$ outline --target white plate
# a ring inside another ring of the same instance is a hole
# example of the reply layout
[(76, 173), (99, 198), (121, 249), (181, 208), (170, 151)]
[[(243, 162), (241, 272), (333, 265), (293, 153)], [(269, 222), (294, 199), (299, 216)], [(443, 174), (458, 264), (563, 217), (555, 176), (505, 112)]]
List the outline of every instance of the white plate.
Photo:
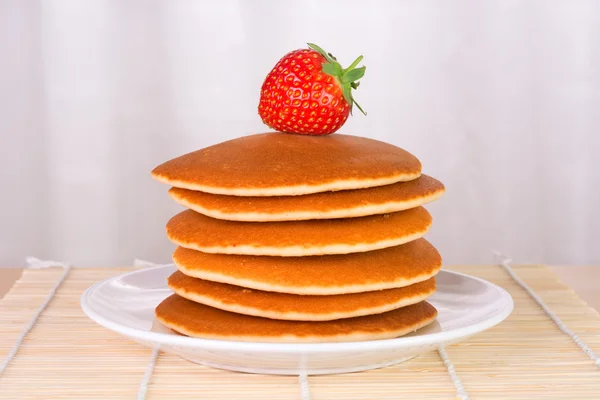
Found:
[(104, 280), (88, 288), (81, 298), (82, 310), (93, 320), (104, 327), (150, 347), (159, 345), (162, 351), (176, 354), (193, 362), (217, 368), (246, 372), (270, 374), (322, 374), (351, 372), (378, 368), (398, 363), (439, 346), (458, 342), (498, 324), (510, 314), (513, 308), (513, 300), (505, 290), (489, 282), (462, 274), (442, 270), (437, 276), (437, 293), (428, 300), (438, 309), (439, 316), (433, 324), (409, 335), (393, 339), (357, 342), (300, 344), (243, 342), (201, 339), (176, 335), (155, 320), (154, 309), (162, 300), (172, 293), (166, 284), (167, 278), (175, 269), (169, 265), (131, 272)]

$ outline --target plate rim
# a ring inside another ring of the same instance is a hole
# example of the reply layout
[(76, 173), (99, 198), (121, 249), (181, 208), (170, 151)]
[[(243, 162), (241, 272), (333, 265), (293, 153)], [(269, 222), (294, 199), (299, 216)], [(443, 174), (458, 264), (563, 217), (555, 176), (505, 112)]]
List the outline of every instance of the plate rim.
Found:
[(495, 316), (465, 327), (458, 328), (447, 331), (430, 333), (420, 336), (415, 336), (376, 340), (347, 342), (290, 343), (236, 341), (213, 339), (207, 339), (173, 335), (159, 332), (147, 331), (126, 326), (110, 320), (99, 314), (88, 303), (88, 299), (98, 287), (116, 279), (143, 272), (174, 267), (171, 265), (161, 265), (154, 267), (139, 269), (106, 278), (89, 286), (80, 297), (80, 306), (88, 318), (105, 328), (130, 338), (153, 343), (155, 345), (161, 345), (194, 348), (202, 348), (208, 350), (222, 350), (248, 352), (263, 352), (301, 354), (310, 353), (380, 350), (451, 343), (484, 331), (504, 321), (512, 312), (514, 308), (514, 301), (511, 295), (503, 288), (489, 281), (463, 273), (441, 269), (438, 273), (446, 273), (478, 281), (495, 289), (504, 301), (505, 307)]

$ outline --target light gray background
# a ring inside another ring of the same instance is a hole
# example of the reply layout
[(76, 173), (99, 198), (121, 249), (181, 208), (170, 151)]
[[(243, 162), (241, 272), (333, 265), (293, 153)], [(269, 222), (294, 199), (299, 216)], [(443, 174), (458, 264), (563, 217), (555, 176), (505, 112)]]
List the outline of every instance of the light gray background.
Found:
[(135, 257), (166, 263), (173, 247), (164, 236), (164, 223), (180, 209), (167, 197), (166, 187), (150, 179), (149, 170), (171, 157), (234, 137), (265, 130), (256, 111), (262, 79), (283, 54), (312, 40), (335, 54), (346, 65), (361, 53), (368, 71), (356, 96), (369, 113), (368, 118), (356, 114), (341, 131), (384, 140), (408, 149), (422, 160), (425, 172), (444, 181), (448, 194), (430, 207), (435, 223), (428, 237), (439, 248), (447, 263), (491, 263), (493, 250), (503, 251), (517, 260), (564, 264), (600, 263), (600, 160), (600, 2), (590, 1), (293, 1), (34, 1), (0, 0), (0, 266), (21, 266), (26, 255), (69, 261), (75, 265), (102, 266), (130, 264)]

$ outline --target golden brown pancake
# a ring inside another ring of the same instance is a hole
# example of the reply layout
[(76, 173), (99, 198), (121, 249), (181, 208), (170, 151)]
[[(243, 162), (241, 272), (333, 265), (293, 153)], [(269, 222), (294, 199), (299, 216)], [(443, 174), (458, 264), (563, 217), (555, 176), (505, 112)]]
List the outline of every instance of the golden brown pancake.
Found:
[(174, 294), (162, 301), (156, 309), (156, 316), (161, 323), (177, 332), (188, 336), (209, 339), (262, 342), (336, 342), (384, 339), (398, 337), (414, 331), (434, 321), (437, 315), (436, 309), (426, 301), (383, 313), (340, 320), (311, 322), (278, 320), (245, 315), (225, 311), (193, 302)]
[(354, 293), (408, 286), (428, 279), (437, 274), (443, 262), (436, 249), (424, 239), (418, 239), (403, 245), (374, 251), (344, 255), (336, 255), (301, 257), (278, 257), (210, 254), (180, 247), (173, 252), (173, 260), (178, 269), (186, 275), (202, 279), (266, 291), (310, 295), (324, 295)]
[(213, 218), (237, 221), (252, 221), (257, 222), (344, 218), (396, 212), (424, 205), (441, 197), (445, 189), (442, 183), (426, 174), (414, 180), (364, 189), (329, 192), (298, 196), (245, 197), (220, 195), (178, 188), (171, 188), (168, 193), (176, 202), (188, 208)]
[(274, 132), (241, 137), (186, 154), (159, 165), (151, 173), (156, 180), (176, 187), (218, 194), (242, 196), (276, 196), (299, 195), (329, 191), (366, 188), (416, 179), (421, 174), (421, 164), (415, 156), (396, 146), (372, 139), (339, 134), (323, 136), (296, 135)]
[(369, 251), (399, 245), (424, 236), (432, 222), (431, 216), (422, 206), (412, 209), (388, 214), (342, 219), (255, 223), (251, 222), (228, 221), (211, 218), (191, 210), (184, 211), (171, 218), (167, 225), (167, 236), (173, 242), (181, 246), (209, 253), (280, 256), (301, 256), (351, 253)]
[(301, 295), (262, 291), (185, 276), (181, 271), (177, 271), (168, 278), (169, 287), (178, 295), (192, 301), (224, 310), (242, 314), (274, 319), (308, 321), (323, 321), (361, 316), (381, 313), (420, 302), (434, 294), (436, 286), (434, 278), (408, 286), (399, 288), (358, 293), (320, 296), (316, 295)]

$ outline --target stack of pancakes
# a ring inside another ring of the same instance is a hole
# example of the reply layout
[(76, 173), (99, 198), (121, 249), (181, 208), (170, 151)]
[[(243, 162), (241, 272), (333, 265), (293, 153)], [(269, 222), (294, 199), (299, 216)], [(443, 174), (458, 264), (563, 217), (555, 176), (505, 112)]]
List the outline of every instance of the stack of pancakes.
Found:
[(421, 162), (411, 154), (393, 145), (366, 138), (337, 134), (319, 137), (276, 133), (267, 133), (243, 137), (202, 149), (171, 160), (155, 168), (152, 173), (154, 179), (172, 186), (168, 194), (187, 209), (173, 217), (167, 224), (167, 237), (178, 246), (172, 257), (178, 271), (168, 278), (168, 285), (175, 292), (156, 308), (157, 319), (177, 333), (200, 338), (272, 342), (316, 342), (384, 339), (404, 335), (433, 322), (438, 311), (424, 300), (435, 292), (435, 276), (441, 267), (440, 254), (423, 237), (430, 227), (432, 218), (422, 205), (437, 199), (444, 193), (444, 186), (438, 181), (421, 173)]

